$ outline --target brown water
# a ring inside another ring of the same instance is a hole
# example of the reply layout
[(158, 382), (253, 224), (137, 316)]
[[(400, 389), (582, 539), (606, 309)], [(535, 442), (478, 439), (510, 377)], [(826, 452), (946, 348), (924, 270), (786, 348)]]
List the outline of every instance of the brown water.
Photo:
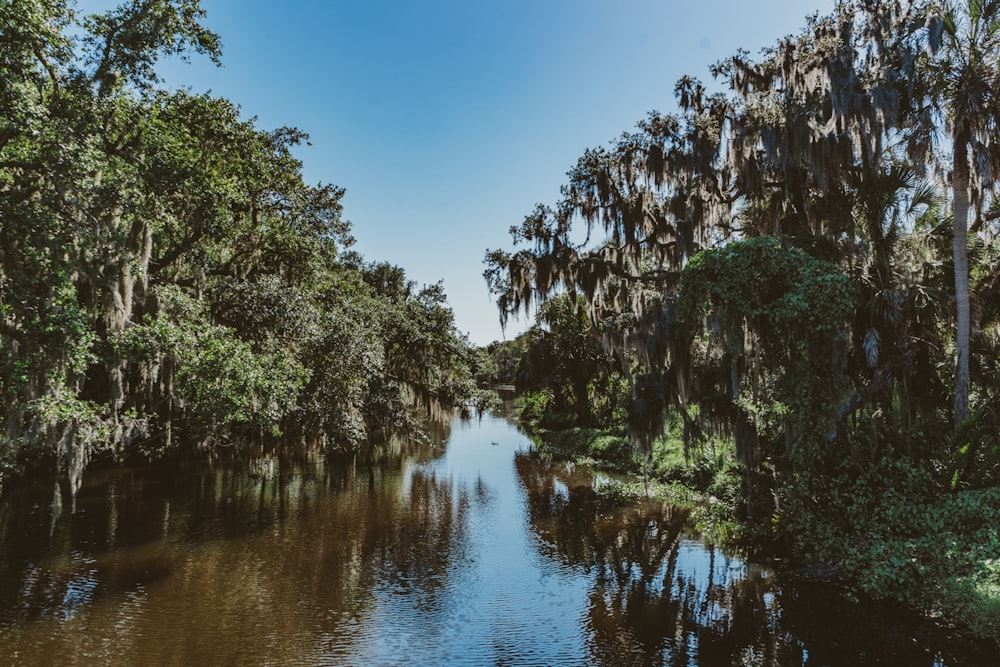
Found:
[(0, 665), (723, 665), (998, 665), (1000, 658), (954, 643), (932, 628), (822, 588), (782, 587), (775, 575), (685, 534), (681, 515), (659, 505), (621, 510), (596, 498), (589, 472), (539, 458), (523, 435), (501, 418), (487, 417), (480, 422), (457, 422), (434, 433), (433, 446), (408, 446), (382, 456), (371, 473), (362, 465), (315, 462), (231, 461), (160, 470), (131, 469), (89, 474), (73, 513), (68, 500), (54, 507), (52, 482), (10, 494), (0, 505)]

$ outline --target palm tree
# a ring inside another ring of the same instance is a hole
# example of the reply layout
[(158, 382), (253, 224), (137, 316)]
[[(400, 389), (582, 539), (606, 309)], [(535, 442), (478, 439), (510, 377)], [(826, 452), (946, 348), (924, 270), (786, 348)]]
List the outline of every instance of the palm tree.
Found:
[(969, 418), (969, 359), (970, 319), (968, 237), (970, 207), (974, 204), (978, 216), (983, 210), (982, 188), (988, 185), (997, 162), (995, 136), (1000, 118), (1000, 0), (965, 0), (961, 5), (949, 2), (938, 12), (932, 13), (928, 22), (931, 50), (938, 56), (930, 62), (931, 89), (946, 116), (946, 126), (952, 142), (953, 246), (957, 331), (954, 409), (956, 427)]

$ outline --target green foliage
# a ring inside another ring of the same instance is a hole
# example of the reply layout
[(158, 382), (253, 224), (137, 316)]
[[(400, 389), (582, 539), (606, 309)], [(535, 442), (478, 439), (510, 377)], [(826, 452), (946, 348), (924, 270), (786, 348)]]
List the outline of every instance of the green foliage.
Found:
[(588, 427), (612, 425), (622, 418), (627, 400), (628, 385), (611, 357), (602, 350), (599, 329), (590, 325), (580, 302), (563, 295), (547, 302), (539, 311), (535, 325), (512, 341), (491, 344), (485, 351), (495, 372), (486, 378), (488, 383), (513, 384), (521, 396), (520, 421), (532, 428), (554, 429), (575, 426)]
[(570, 428), (563, 427), (551, 431), (545, 430), (536, 431), (535, 436), (547, 452), (563, 459), (573, 460), (583, 463), (595, 463), (605, 468), (623, 471), (633, 469), (634, 457), (627, 437), (621, 429), (613, 430), (574, 427)]
[[(487, 252), (485, 276), (503, 319), (520, 310), (559, 308), (565, 294), (573, 294), (628, 383), (630, 398), (619, 415), (640, 452), (642, 472), (742, 491), (739, 500), (754, 529), (791, 546), (791, 562), (815, 559), (869, 594), (894, 598), (955, 619), (969, 615), (977, 633), (997, 637), (995, 496), (1000, 480), (1000, 372), (1000, 272), (996, 245), (1000, 146), (997, 140), (1000, 2), (893, 3), (843, 1), (755, 59), (742, 50), (711, 68), (725, 92), (710, 95), (698, 80), (685, 76), (676, 83), (677, 115), (652, 113), (632, 131), (579, 157), (555, 206), (538, 206), (511, 230), (514, 249)], [(556, 425), (570, 410), (557, 382), (537, 384), (522, 413), (530, 423)], [(539, 369), (570, 350), (557, 342), (531, 363)]]
[[(813, 258), (798, 248), (783, 248), (776, 238), (761, 237), (698, 253), (684, 269), (677, 292), (677, 317), (690, 321), (709, 319), (711, 337), (729, 359), (729, 376), (736, 374), (739, 384), (729, 387), (744, 419), (754, 424), (757, 436), (776, 433), (779, 424), (787, 430), (793, 462), (810, 465), (817, 455), (832, 419), (832, 406), (844, 394), (845, 370), (835, 353), (837, 341), (854, 311), (853, 292), (848, 276), (839, 273), (834, 265)], [(757, 381), (758, 389), (747, 392), (741, 390), (745, 375), (763, 376), (767, 382)], [(753, 341), (748, 352), (747, 340)]]
[(541, 427), (541, 420), (550, 414), (548, 410), (549, 398), (548, 392), (522, 392), (518, 397), (519, 419), (522, 424), (533, 430)]
[(476, 377), (482, 384), (502, 385), (515, 385), (518, 380), (518, 369), (530, 343), (530, 337), (528, 333), (523, 333), (512, 340), (500, 341), (494, 341), (485, 348), (481, 348), (481, 352), (486, 359), (482, 363), (482, 372)]
[(802, 250), (794, 247), (784, 248), (774, 237), (761, 237), (729, 244), (719, 249), (702, 251), (685, 266), (678, 290), (678, 310), (681, 317), (703, 315), (713, 310), (728, 321), (747, 321), (751, 331), (758, 332), (770, 330), (786, 332), (786, 341), (766, 339), (770, 345), (802, 345), (814, 338), (827, 338), (837, 335), (853, 311), (852, 290), (848, 277), (831, 264), (814, 259)]
[(180, 398), (191, 405), (191, 419), (212, 429), (237, 424), (248, 424), (261, 427), (275, 435), (280, 435), (280, 427), (297, 405), (299, 394), (309, 377), (309, 372), (286, 349), (273, 354), (254, 354), (250, 345), (234, 336), (231, 330), (217, 327), (202, 333), (196, 340), (192, 358), (182, 365), (177, 378)]
[(593, 418), (589, 388), (589, 382), (610, 366), (610, 361), (604, 354), (594, 331), (590, 326), (581, 307), (565, 296), (548, 300), (538, 312), (537, 323), (528, 336), (528, 345), (518, 367), (517, 385), (524, 389), (538, 390), (547, 389), (551, 392), (554, 411), (575, 414), (580, 425), (588, 425)]
[(156, 80), (154, 65), (162, 55), (176, 55), (184, 57), (192, 51), (209, 55), (219, 63), (219, 37), (201, 25), (205, 13), (197, 0), (171, 0), (147, 1), (134, 0), (100, 15), (93, 15), (85, 19), (83, 25), (87, 32), (84, 38), (88, 54), (88, 64), (96, 68), (94, 77), (106, 94), (119, 80), (137, 86), (149, 86)]
[(1000, 617), (1000, 581), (996, 567), (1000, 546), (995, 527), (1000, 519), (1000, 488), (949, 493), (935, 465), (894, 452), (884, 444), (899, 437), (881, 433), (882, 443), (860, 442), (853, 445), (882, 451), (882, 456), (870, 456), (866, 466), (857, 467), (857, 458), (846, 457), (834, 475), (801, 474), (784, 487), (780, 509), (774, 518), (776, 531), (788, 538), (797, 557), (862, 590), (867, 596), (900, 600), (927, 613), (954, 620), (962, 619), (973, 633), (997, 640)]
[(366, 440), (381, 442), (397, 429), (411, 427), (413, 407), (485, 409), (496, 396), (477, 389), (471, 378), (478, 360), (470, 344), (456, 330), (440, 284), (417, 289), (398, 266), (369, 264), (351, 252), (350, 224), (341, 218), (343, 190), (331, 185), (306, 185), (294, 149), (308, 138), (297, 129), (260, 130), (229, 100), (157, 89), (156, 63), (161, 57), (203, 54), (218, 62), (219, 38), (204, 25), (205, 14), (198, 0), (134, 0), (96, 16), (80, 16), (60, 0), (16, 0), (0, 4), (0, 80), (0, 281), (0, 476), (31, 463), (47, 462), (70, 471), (73, 490), (91, 454), (110, 450), (119, 456), (159, 454), (183, 443), (282, 437), (314, 447), (354, 449)]

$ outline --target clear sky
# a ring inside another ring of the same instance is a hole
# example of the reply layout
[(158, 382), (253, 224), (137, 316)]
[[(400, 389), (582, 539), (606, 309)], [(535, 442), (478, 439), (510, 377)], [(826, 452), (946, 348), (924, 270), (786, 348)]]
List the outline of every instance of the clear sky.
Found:
[[(742, 48), (754, 53), (804, 26), (806, 14), (833, 9), (834, 0), (723, 0), (696, 2), (673, 0), (202, 0), (209, 27), (221, 35), (224, 67), (216, 68), (206, 59), (194, 58), (191, 64), (167, 63), (161, 71), (171, 86), (184, 85), (231, 99), (263, 129), (292, 125), (310, 133), (312, 145), (298, 151), (308, 181), (345, 186), (344, 216), (352, 222), (358, 250), (369, 260), (385, 260), (403, 267), (421, 285), (443, 280), (459, 328), (479, 345), (504, 337), (482, 276), (485, 249), (511, 247), (508, 231), (539, 203), (555, 204), (566, 173), (586, 148), (603, 145), (634, 126), (649, 110), (674, 111), (673, 85), (685, 73), (710, 81), (708, 66)], [(78, 9), (85, 12), (117, 5), (113, 0), (79, 0)], [(529, 325), (523, 318), (508, 323), (506, 337), (511, 338)]]

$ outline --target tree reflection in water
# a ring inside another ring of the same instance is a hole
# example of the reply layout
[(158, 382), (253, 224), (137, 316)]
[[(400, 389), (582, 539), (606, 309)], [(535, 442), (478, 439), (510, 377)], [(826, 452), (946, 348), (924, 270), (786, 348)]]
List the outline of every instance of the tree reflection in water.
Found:
[(517, 457), (517, 470), (526, 491), (531, 527), (541, 542), (543, 553), (564, 563), (582, 565), (594, 577), (589, 596), (588, 622), (591, 634), (588, 645), (594, 665), (648, 664), (703, 665), (733, 664), (743, 648), (758, 637), (766, 587), (757, 585), (761, 580), (745, 577), (747, 568), (713, 547), (693, 546), (682, 536), (687, 513), (655, 502), (632, 507), (619, 507), (597, 496), (587, 474), (561, 464), (548, 463), (532, 452)]
[[(343, 659), (346, 665), (415, 619), (429, 637), (435, 632), (433, 620), (446, 607), (450, 573), (463, 570), (467, 517), (477, 492), (421, 470), (421, 465), (440, 455), (442, 450), (398, 442), (374, 463), (375, 489), (369, 489), (369, 470), (363, 462), (328, 465), (323, 459), (290, 461), (266, 457), (211, 466), (187, 465), (177, 470), (112, 471), (106, 477), (91, 473), (78, 500), (78, 512), (64, 515), (51, 534), (41, 493), (8, 498), (0, 509), (0, 664), (50, 664), (55, 655), (62, 664), (284, 664), (291, 655), (307, 662)], [(408, 600), (390, 611), (410, 616), (381, 621), (384, 637), (372, 636), (373, 616), (386, 598)], [(449, 430), (437, 430), (438, 443), (447, 439)]]
[(825, 586), (781, 588), (772, 572), (728, 555), (724, 548), (700, 543), (684, 532), (686, 512), (653, 502), (623, 508), (595, 494), (591, 474), (570, 464), (548, 461), (533, 451), (517, 455), (516, 469), (526, 497), (530, 526), (540, 553), (564, 567), (583, 568), (590, 576), (587, 647), (590, 664), (603, 666), (648, 665), (692, 666), (762, 665), (899, 664), (933, 667), (986, 664), (960, 647), (961, 658), (935, 654), (923, 647), (933, 633), (941, 645), (956, 645), (937, 630), (917, 640), (928, 624), (903, 622), (884, 610), (851, 600)]
[(555, 665), (559, 666), (722, 665), (835, 665), (898, 664), (945, 667), (996, 665), (997, 659), (943, 656), (927, 647), (954, 647), (917, 624), (902, 622), (894, 611), (855, 601), (827, 587), (780, 586), (773, 575), (685, 534), (685, 514), (656, 503), (621, 509), (597, 497), (587, 471), (542, 460), (512, 425), (491, 416), (476, 424), (440, 425), (427, 444), (397, 442), (379, 452), (370, 471), (363, 456), (338, 462), (269, 457), (257, 450), (241, 460), (87, 474), (74, 511), (52, 505), (52, 480), (0, 500), (0, 664), (118, 664)]

